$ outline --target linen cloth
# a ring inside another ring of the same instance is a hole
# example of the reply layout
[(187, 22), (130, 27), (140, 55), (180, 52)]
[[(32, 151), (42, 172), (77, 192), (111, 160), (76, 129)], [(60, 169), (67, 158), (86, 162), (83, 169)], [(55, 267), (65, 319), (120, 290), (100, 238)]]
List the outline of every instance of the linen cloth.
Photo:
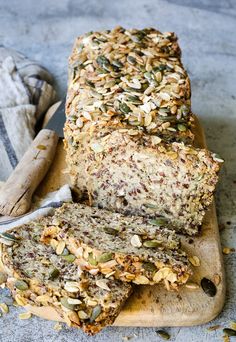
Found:
[(48, 108), (55, 100), (56, 93), (52, 85), (52, 77), (46, 69), (17, 52), (11, 49), (0, 46), (0, 181), (6, 180), (21, 158), (34, 138), (34, 128), (37, 120)]
[(8, 230), (18, 226), (39, 218), (45, 216), (52, 214), (55, 208), (59, 207), (65, 202), (72, 202), (72, 194), (70, 188), (68, 184), (62, 186), (59, 190), (49, 193), (48, 193), (46, 197), (42, 199), (34, 197), (31, 210), (30, 212), (17, 218), (7, 217), (0, 216), (0, 233), (6, 232)]

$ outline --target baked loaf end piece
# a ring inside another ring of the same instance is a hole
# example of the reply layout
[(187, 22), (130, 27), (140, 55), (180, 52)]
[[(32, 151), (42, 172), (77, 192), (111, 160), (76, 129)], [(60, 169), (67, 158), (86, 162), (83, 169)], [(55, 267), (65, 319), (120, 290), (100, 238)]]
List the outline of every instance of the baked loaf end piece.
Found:
[(92, 136), (86, 135), (76, 149), (69, 147), (67, 151), (68, 155), (69, 169), (73, 185), (77, 188), (88, 192), (91, 205), (131, 215), (139, 215), (149, 217), (163, 216), (169, 220), (175, 229), (185, 234), (193, 235), (197, 234), (207, 208), (212, 201), (215, 187), (218, 180), (218, 173), (222, 160), (212, 153), (204, 149), (199, 149), (179, 143), (166, 143), (157, 137), (145, 134), (132, 129), (121, 129), (117, 130), (94, 131)]
[(53, 307), (66, 322), (70, 326), (81, 328), (87, 333), (92, 335), (98, 332), (104, 327), (112, 324), (119, 313), (122, 306), (131, 293), (132, 289), (131, 285), (112, 278), (106, 278), (102, 275), (94, 275), (87, 273), (81, 273), (77, 265), (70, 260), (57, 255), (51, 246), (47, 246), (39, 242), (42, 229), (41, 222), (24, 225), (13, 230), (8, 234), (1, 235), (0, 254), (1, 269), (4, 269), (8, 276), (7, 285), (12, 292), (13, 296), (18, 304), (24, 306), (31, 305), (34, 307)]
[(119, 27), (110, 31), (92, 32), (80, 37), (76, 40), (70, 60), (68, 92), (66, 109), (67, 119), (65, 130), (65, 138), (68, 143), (73, 143), (80, 132), (86, 132), (95, 126), (99, 128), (110, 126), (114, 127), (131, 127), (143, 130), (147, 133), (162, 136), (170, 141), (175, 140), (191, 141), (193, 137), (191, 130), (193, 119), (190, 107), (190, 82), (186, 72), (183, 67), (180, 58), (180, 51), (176, 35), (170, 32), (162, 33), (154, 29), (129, 30)]
[(102, 273), (108, 278), (113, 277), (128, 282), (132, 281), (137, 284), (155, 284), (163, 281), (168, 290), (169, 288), (177, 289), (179, 285), (185, 284), (191, 273), (187, 256), (180, 248), (180, 240), (177, 236), (174, 231), (165, 227), (166, 223), (163, 219), (149, 221), (142, 217), (127, 217), (120, 214), (79, 204), (65, 204), (56, 210), (52, 220), (44, 221), (44, 231), (42, 235), (42, 241), (53, 246), (57, 252), (62, 252), (62, 248), (66, 247), (82, 270), (93, 274)]

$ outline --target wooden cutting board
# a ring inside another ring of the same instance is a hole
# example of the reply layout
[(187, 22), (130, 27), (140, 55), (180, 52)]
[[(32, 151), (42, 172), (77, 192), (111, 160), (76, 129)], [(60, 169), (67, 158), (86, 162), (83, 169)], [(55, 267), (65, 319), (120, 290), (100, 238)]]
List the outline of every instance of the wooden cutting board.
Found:
[[(194, 273), (190, 281), (199, 285), (203, 277), (213, 280), (214, 277), (220, 279), (220, 283), (217, 286), (217, 293), (215, 297), (210, 297), (206, 295), (200, 287), (196, 289), (192, 289), (184, 287), (177, 292), (169, 292), (160, 285), (150, 286), (137, 286), (113, 325), (120, 326), (135, 326), (152, 327), (175, 326), (189, 326), (202, 324), (208, 322), (217, 316), (222, 309), (225, 297), (225, 277), (221, 247), (218, 227), (214, 202), (207, 213), (203, 224), (201, 236), (194, 238), (193, 242), (189, 243), (189, 238), (183, 238), (182, 244), (184, 249), (191, 256), (197, 256), (201, 263), (199, 267), (193, 267)], [(65, 171), (66, 167), (65, 158), (62, 141), (60, 141), (57, 150), (54, 162), (45, 178), (37, 191), (37, 195), (42, 196), (49, 192), (57, 189), (64, 184), (69, 183), (69, 179)], [(196, 145), (202, 147), (206, 147), (206, 144), (203, 130), (196, 118)]]

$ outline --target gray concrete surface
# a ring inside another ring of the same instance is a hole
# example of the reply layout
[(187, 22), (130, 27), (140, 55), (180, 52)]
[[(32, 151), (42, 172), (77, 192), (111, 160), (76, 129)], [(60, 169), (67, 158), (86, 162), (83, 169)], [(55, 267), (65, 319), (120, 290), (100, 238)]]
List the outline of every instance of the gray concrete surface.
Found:
[[(54, 74), (59, 96), (63, 96), (66, 91), (67, 67), (67, 60), (74, 38), (78, 35), (86, 31), (110, 28), (118, 24), (128, 27), (138, 27), (153, 26), (163, 31), (174, 31), (178, 34), (183, 52), (183, 60), (192, 81), (192, 97), (193, 109), (201, 118), (206, 131), (208, 146), (226, 159), (216, 197), (219, 222), (223, 229), (221, 234), (223, 246), (236, 247), (236, 161), (235, 157), (236, 141), (236, 50), (236, 0), (165, 0), (121, 0), (117, 1), (105, 0), (31, 0), (0, 0), (0, 44), (15, 48), (30, 57), (37, 60)], [(89, 338), (77, 330), (65, 330), (58, 332), (53, 330), (54, 323), (43, 321), (37, 318), (25, 321), (17, 320), (18, 311), (11, 306), (10, 313), (0, 319), (0, 341), (39, 342), (48, 342), (85, 341), (90, 340), (96, 342), (111, 341), (122, 341), (126, 335), (136, 342), (152, 342), (161, 340), (155, 333), (156, 328), (108, 328), (95, 337)], [(224, 257), (227, 275), (227, 298), (224, 310), (217, 319), (207, 325), (187, 328), (166, 328), (171, 335), (171, 341), (186, 342), (216, 341), (221, 340), (222, 330), (208, 333), (206, 328), (211, 325), (219, 324), (226, 327), (230, 320), (236, 320), (236, 253)]]

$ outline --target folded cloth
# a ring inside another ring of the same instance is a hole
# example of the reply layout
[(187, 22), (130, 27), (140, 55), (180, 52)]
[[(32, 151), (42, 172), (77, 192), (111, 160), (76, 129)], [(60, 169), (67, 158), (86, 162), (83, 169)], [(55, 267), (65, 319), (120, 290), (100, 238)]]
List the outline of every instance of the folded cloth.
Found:
[(43, 68), (14, 50), (0, 46), (0, 180), (3, 181), (7, 179), (12, 171), (15, 167), (32, 141), (35, 135), (34, 130), (35, 124), (40, 115), (47, 110), (50, 105), (55, 101), (56, 94), (52, 84), (52, 78), (48, 71)]
[(25, 224), (31, 221), (50, 214), (53, 213), (54, 209), (61, 206), (65, 202), (72, 202), (72, 196), (70, 188), (67, 183), (58, 190), (47, 194), (45, 198), (41, 199), (35, 196), (33, 200), (31, 212), (16, 218), (4, 217), (0, 217), (0, 233), (4, 233), (8, 230), (23, 224)]

